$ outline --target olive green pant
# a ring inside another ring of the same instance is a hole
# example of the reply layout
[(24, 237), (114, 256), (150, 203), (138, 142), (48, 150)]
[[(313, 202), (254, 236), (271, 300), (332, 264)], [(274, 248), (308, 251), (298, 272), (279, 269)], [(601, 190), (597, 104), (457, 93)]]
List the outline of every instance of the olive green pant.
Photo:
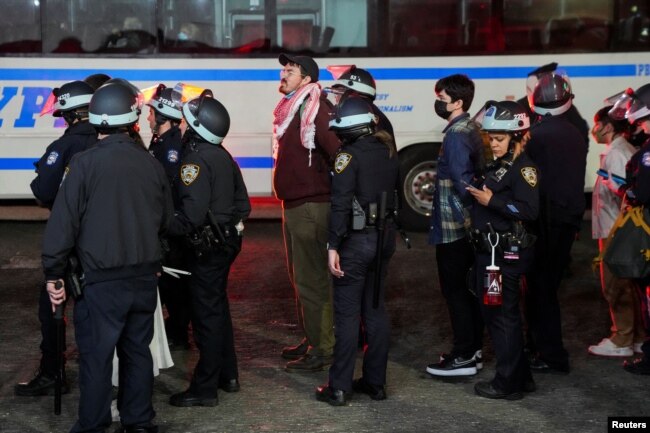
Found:
[(327, 237), (330, 202), (320, 203), (314, 203), (308, 202), (297, 207), (283, 210), (283, 228), (289, 276), (295, 291), (296, 302), (299, 325), (303, 329), (309, 345), (308, 353), (314, 356), (329, 356), (333, 353), (334, 341), (332, 299), (331, 292), (331, 282), (327, 262)]
[[(616, 345), (620, 347), (629, 347), (634, 344), (643, 342), (645, 339), (645, 330), (642, 318), (641, 304), (639, 299), (635, 282), (631, 279), (620, 278), (613, 275), (605, 263), (601, 262), (600, 272), (602, 293), (605, 299), (608, 303), (612, 322), (610, 340)], [(606, 239), (599, 239), (599, 249), (601, 252), (605, 250), (607, 245)]]

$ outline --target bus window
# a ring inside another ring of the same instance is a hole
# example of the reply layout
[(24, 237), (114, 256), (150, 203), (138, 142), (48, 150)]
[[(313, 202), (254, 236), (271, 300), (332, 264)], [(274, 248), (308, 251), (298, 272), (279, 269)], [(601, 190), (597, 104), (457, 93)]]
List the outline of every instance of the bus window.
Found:
[(223, 28), (223, 9), (221, 0), (212, 2), (201, 0), (162, 0), (158, 18), (158, 29), (160, 29), (160, 52), (179, 53), (216, 53), (221, 48), (228, 48), (224, 38), (225, 32)]
[(23, 0), (4, 0), (2, 6), (2, 14), (0, 14), (0, 53), (41, 53), (40, 10), (38, 2)]
[(616, 40), (617, 45), (622, 49), (632, 50), (637, 49), (648, 49), (650, 46), (650, 22), (649, 13), (650, 5), (646, 2), (624, 0), (618, 2), (618, 20), (616, 26), (616, 31), (617, 35)]
[(155, 0), (105, 0), (101, 2), (90, 2), (83, 0), (49, 0), (44, 3), (46, 20), (43, 24), (43, 52), (60, 53), (153, 53), (156, 46), (155, 15)]

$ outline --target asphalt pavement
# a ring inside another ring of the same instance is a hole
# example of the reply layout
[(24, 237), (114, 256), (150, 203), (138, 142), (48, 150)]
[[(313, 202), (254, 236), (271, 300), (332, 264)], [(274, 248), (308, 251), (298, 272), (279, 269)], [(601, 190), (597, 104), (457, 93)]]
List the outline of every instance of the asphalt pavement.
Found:
[[(255, 220), (247, 223), (244, 247), (230, 275), (229, 292), (240, 371), (241, 392), (230, 394), (219, 392), (219, 405), (211, 408), (179, 408), (168, 405), (169, 395), (185, 389), (198, 354), (195, 348), (171, 352), (176, 366), (163, 371), (155, 380), (154, 396), (155, 420), (163, 433), (182, 432), (596, 432), (607, 432), (607, 416), (649, 416), (650, 376), (634, 376), (621, 369), (622, 359), (598, 358), (587, 354), (587, 346), (609, 335), (609, 313), (590, 265), (598, 249), (590, 237), (589, 222), (585, 220), (579, 241), (573, 247), (571, 269), (561, 288), (564, 339), (571, 356), (572, 372), (568, 375), (536, 374), (537, 391), (518, 401), (495, 401), (474, 396), (473, 385), (479, 380), (489, 380), (494, 373), (494, 356), (486, 336), (484, 354), (485, 368), (474, 377), (444, 380), (427, 375), (423, 369), (451, 346), (448, 313), (440, 292), (433, 248), (427, 245), (425, 233), (411, 233), (413, 248), (408, 251), (401, 242), (389, 269), (387, 306), (392, 325), (387, 384), (388, 400), (376, 402), (365, 395), (355, 395), (347, 407), (332, 407), (315, 399), (314, 387), (327, 381), (327, 372), (292, 374), (285, 372), (279, 350), (300, 340), (292, 294), (285, 268), (281, 226), (277, 219)], [(43, 278), (40, 268), (40, 246), (45, 222), (41, 221), (0, 221), (0, 432), (65, 432), (74, 424), (79, 396), (77, 355), (73, 326), (68, 325), (68, 375), (73, 391), (63, 397), (62, 415), (54, 416), (52, 397), (14, 397), (13, 384), (30, 379), (38, 367), (40, 334), (37, 313), (38, 290)], [(111, 432), (120, 426), (114, 422)]]

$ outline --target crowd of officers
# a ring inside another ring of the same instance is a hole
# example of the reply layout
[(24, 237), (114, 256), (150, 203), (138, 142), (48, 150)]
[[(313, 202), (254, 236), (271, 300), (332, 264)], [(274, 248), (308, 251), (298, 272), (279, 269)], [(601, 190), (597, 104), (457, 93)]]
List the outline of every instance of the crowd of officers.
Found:
[[(151, 343), (157, 290), (168, 313), (166, 330), (170, 345), (187, 348), (189, 323), (200, 355), (188, 389), (170, 397), (173, 406), (216, 406), (218, 389), (233, 393), (240, 389), (232, 324), (226, 291), (229, 269), (242, 247), (243, 222), (252, 210), (240, 169), (222, 143), (231, 125), (227, 109), (206, 89), (160, 85), (142, 92), (126, 80), (97, 74), (52, 90), (52, 115), (65, 118), (68, 128), (35, 165), (38, 176), (31, 185), (38, 202), (52, 210), (45, 232), (42, 257), (46, 281), (38, 303), (42, 334), (40, 373), (30, 382), (16, 385), (16, 395), (42, 395), (51, 393), (59, 359), (52, 314), (70, 295), (71, 274), (82, 278), (83, 293), (75, 298), (74, 319), (79, 358), (80, 414), (71, 432), (104, 431), (110, 424), (112, 356), (115, 350), (119, 359), (118, 406), (123, 432), (157, 431), (151, 399), (153, 385)], [(487, 326), (497, 360), (494, 379), (476, 383), (475, 393), (486, 398), (517, 399), (536, 389), (531, 371), (570, 372), (569, 356), (562, 342), (560, 309), (557, 293), (584, 210), (584, 182), (589, 128), (574, 107), (569, 78), (550, 63), (530, 73), (527, 83), (528, 97), (520, 101), (488, 101), (473, 119), (468, 114), (474, 95), (474, 83), (466, 75), (452, 75), (435, 82), (435, 113), (448, 122), (440, 151), (429, 242), (435, 246), (441, 290), (449, 309), (454, 346), (425, 370), (433, 376), (472, 376), (482, 368), (483, 330)], [(282, 54), (279, 92), (283, 95), (274, 111), (274, 191), (283, 204), (283, 229), (290, 281), (294, 287), (298, 320), (305, 337), (297, 345), (282, 349), (287, 373), (329, 370), (329, 381), (316, 389), (316, 399), (336, 406), (345, 405), (354, 391), (384, 400), (390, 329), (384, 301), (386, 275), (399, 227), (397, 189), (399, 183), (397, 152), (391, 123), (373, 103), (377, 87), (368, 70), (347, 66), (324, 93), (319, 82), (319, 67), (311, 57)], [(650, 173), (650, 152), (647, 141), (627, 166), (626, 181), (619, 194), (648, 205), (650, 183), (639, 181)], [(626, 95), (633, 103), (613, 111), (650, 134), (650, 89), (648, 85)], [(138, 134), (138, 119), (145, 103), (153, 138), (147, 147)], [(625, 368), (635, 373), (649, 374), (650, 346), (645, 344), (646, 357)], [(359, 346), (364, 348), (362, 375), (354, 380), (355, 357)], [(527, 331), (525, 336), (520, 304), (522, 293)], [(185, 269), (190, 275), (182, 278), (172, 270)], [(164, 273), (161, 264), (174, 269)]]

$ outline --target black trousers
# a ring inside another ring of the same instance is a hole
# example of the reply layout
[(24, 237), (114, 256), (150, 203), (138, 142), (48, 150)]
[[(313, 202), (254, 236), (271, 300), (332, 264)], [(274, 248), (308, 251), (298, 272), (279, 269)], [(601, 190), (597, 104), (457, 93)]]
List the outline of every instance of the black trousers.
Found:
[[(42, 355), (40, 364), (40, 368), (42, 372), (52, 376), (56, 375), (57, 365), (57, 339), (56, 324), (53, 317), (52, 305), (45, 285), (42, 285), (39, 297), (38, 315), (41, 327), (41, 340), (40, 347)], [(65, 334), (66, 322), (64, 319), (63, 323), (62, 340), (62, 345), (64, 352), (66, 347), (66, 338)], [(63, 356), (63, 362), (65, 362), (65, 356)], [(63, 307), (65, 311), (65, 303)]]
[(103, 432), (111, 426), (112, 368), (113, 355), (116, 348), (119, 359), (119, 383), (118, 406), (122, 424), (126, 426), (149, 426), (155, 415), (152, 405), (153, 383), (153, 363), (149, 347), (153, 336), (153, 316), (157, 302), (157, 277), (152, 275), (135, 278), (87, 284), (82, 297), (75, 302), (74, 319), (76, 340), (79, 352), (79, 380), (80, 394), (78, 420), (70, 432)]
[[(191, 316), (190, 293), (188, 288), (189, 282), (189, 277), (182, 275), (178, 279), (166, 273), (163, 273), (159, 281), (159, 291), (161, 299), (161, 304), (165, 305), (169, 316), (166, 320), (166, 330), (168, 338), (177, 343), (188, 341), (188, 328)], [(188, 270), (188, 258), (193, 253), (185, 247), (183, 239), (179, 237), (172, 237), (167, 240), (171, 251), (165, 257), (164, 265), (183, 270)]]
[(377, 248), (377, 230), (367, 228), (367, 232), (354, 232), (345, 239), (339, 250), (340, 264), (345, 276), (333, 279), (334, 290), (333, 295), (335, 330), (334, 360), (329, 372), (329, 385), (334, 388), (343, 390), (348, 392), (352, 391), (352, 384), (359, 338), (359, 325), (361, 321), (365, 330), (367, 343), (364, 351), (362, 375), (368, 384), (383, 386), (386, 382), (386, 378), (390, 333), (390, 322), (384, 305), (385, 286), (388, 264), (395, 250), (395, 229), (387, 226), (383, 245), (379, 300), (377, 309), (373, 308), (374, 279), (376, 266), (375, 255)]
[(527, 289), (525, 295), (525, 308), (528, 327), (529, 348), (551, 367), (561, 369), (569, 369), (569, 356), (563, 344), (560, 307), (558, 297), (558, 290), (564, 273), (570, 261), (570, 251), (577, 232), (575, 225), (563, 223), (554, 223), (542, 230), (535, 244), (535, 256), (532, 267), (526, 275)]
[(450, 243), (436, 245), (436, 258), (442, 293), (446, 300), (449, 312), (453, 334), (453, 347), (451, 352), (452, 356), (472, 357), (476, 351), (482, 349), (483, 337), (483, 322), (478, 299), (468, 289), (468, 273), (474, 261), (474, 253), (467, 237), (458, 240)]
[(502, 260), (496, 260), (496, 264), (500, 267), (502, 278), (502, 304), (498, 306), (484, 305), (482, 299), (485, 292), (484, 283), (485, 267), (491, 264), (491, 255), (486, 253), (478, 253), (475, 261), (477, 292), (480, 296), (480, 303), (485, 323), (491, 339), (496, 358), (496, 373), (492, 381), (494, 387), (499, 390), (508, 393), (524, 391), (526, 381), (532, 380), (529, 364), (524, 352), (524, 345), (523, 330), (520, 303), (520, 284), (521, 276), (532, 261), (533, 252), (532, 248), (523, 251), (518, 260), (514, 262), (506, 262)]
[(241, 247), (241, 237), (235, 235), (227, 239), (229, 247), (222, 250), (209, 253), (193, 261), (190, 266), (192, 274), (189, 283), (191, 295), (192, 321), (195, 341), (200, 354), (198, 362), (195, 367), (190, 387), (191, 393), (204, 397), (216, 397), (219, 382), (238, 378), (237, 361), (235, 351), (233, 329), (226, 289), (230, 268)]

